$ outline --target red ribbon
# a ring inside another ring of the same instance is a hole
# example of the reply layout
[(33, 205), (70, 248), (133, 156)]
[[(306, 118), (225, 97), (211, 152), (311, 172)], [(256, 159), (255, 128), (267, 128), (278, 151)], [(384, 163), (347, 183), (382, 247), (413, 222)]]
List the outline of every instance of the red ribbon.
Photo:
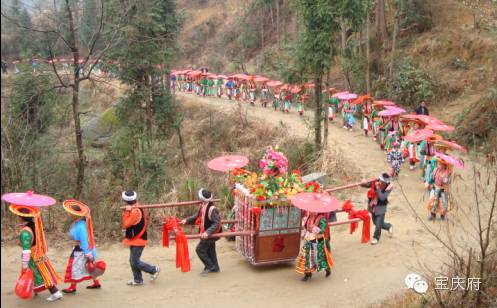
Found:
[(260, 219), (261, 208), (257, 207), (254, 207), (250, 209), (250, 210), (255, 217), (255, 230), (258, 231), (259, 231)]
[[(363, 223), (362, 230), (361, 243), (368, 243), (370, 239), (370, 217), (369, 212), (365, 209), (359, 210), (355, 210), (353, 205), (351, 201), (347, 200), (342, 206), (342, 210), (348, 213), (348, 219), (353, 219), (357, 218), (361, 219)], [(357, 222), (350, 224), (350, 233), (352, 234), (356, 230), (358, 226)]]
[(165, 218), (163, 226), (163, 247), (169, 247), (169, 231), (174, 231), (176, 234), (175, 242), (176, 244), (176, 268), (181, 268), (182, 272), (190, 272), (190, 262), (189, 257), (188, 244), (187, 239), (182, 230), (179, 224), (179, 220), (174, 217), (168, 217), (170, 218)]

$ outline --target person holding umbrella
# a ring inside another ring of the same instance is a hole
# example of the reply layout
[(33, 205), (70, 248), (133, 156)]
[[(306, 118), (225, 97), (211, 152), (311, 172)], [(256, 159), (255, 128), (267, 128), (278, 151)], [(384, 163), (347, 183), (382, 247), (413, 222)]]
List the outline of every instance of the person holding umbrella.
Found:
[(305, 241), (296, 263), (296, 272), (305, 276), (301, 280), (305, 282), (312, 278), (312, 273), (316, 271), (319, 272), (324, 270), (326, 279), (331, 275), (331, 269), (334, 264), (331, 254), (329, 242), (330, 238), (327, 213), (331, 211), (336, 211), (340, 206), (340, 201), (328, 193), (302, 192), (294, 195), (291, 199), (293, 205), (307, 212), (307, 216), (303, 219), (304, 233), (304, 237)]
[[(444, 221), (449, 205), (448, 195), (447, 192), (450, 184), (451, 172), (449, 167), (449, 163), (443, 157), (450, 157), (450, 156), (437, 152), (436, 155), (437, 165), (433, 172), (433, 187), (432, 189), (428, 207), (431, 208), (429, 220), (432, 221), (436, 219), (437, 212), (439, 212), (441, 220)], [(440, 198), (441, 200), (441, 208), (440, 205)]]
[(52, 302), (63, 298), (63, 294), (58, 290), (57, 285), (61, 280), (47, 256), (47, 246), (44, 233), (41, 213), (38, 208), (53, 205), (56, 203), (55, 199), (46, 196), (35, 194), (30, 190), (26, 193), (10, 193), (2, 196), (2, 200), (11, 203), (9, 210), (19, 217), (21, 223), (20, 227), (19, 242), (22, 249), (21, 259), (22, 271), (21, 277), (28, 271), (32, 271), (34, 278), (34, 284), (33, 288), (29, 290), (30, 294), (26, 294), (30, 299), (32, 291), (36, 294), (48, 289), (51, 294), (46, 300)]

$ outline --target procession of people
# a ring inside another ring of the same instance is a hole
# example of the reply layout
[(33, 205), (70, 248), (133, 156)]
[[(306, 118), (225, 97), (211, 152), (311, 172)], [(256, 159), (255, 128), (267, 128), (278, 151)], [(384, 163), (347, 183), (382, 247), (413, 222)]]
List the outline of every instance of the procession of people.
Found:
[[(371, 180), (364, 180), (357, 184), (367, 188), (367, 213), (344, 206), (343, 211), (348, 211), (349, 217), (359, 217), (364, 221), (363, 240), (375, 246), (380, 242), (382, 230), (387, 231), (389, 236), (393, 236), (393, 225), (386, 221), (389, 196), (401, 172), (403, 163), (407, 159), (409, 163), (409, 170), (414, 172), (417, 164), (428, 195), (429, 220), (435, 221), (438, 213), (441, 220), (445, 220), (451, 208), (450, 185), (454, 167), (463, 168), (463, 162), (449, 152), (454, 150), (462, 152), (466, 150), (452, 140), (446, 140), (438, 133), (452, 131), (452, 127), (429, 115), (424, 101), (416, 110), (416, 114), (409, 114), (389, 100), (376, 100), (368, 95), (359, 96), (346, 91), (340, 92), (333, 88), (325, 89), (323, 104), (327, 111), (327, 120), (338, 123), (338, 117), (343, 117), (340, 126), (351, 132), (359, 122), (365, 138), (371, 137), (385, 153), (390, 170)], [(99, 278), (105, 271), (106, 263), (97, 256), (90, 207), (77, 200), (67, 200), (63, 202), (63, 207), (73, 220), (68, 232), (74, 244), (65, 271), (64, 282), (70, 284), (60, 292), (58, 286), (62, 280), (48, 258), (41, 214), (43, 207), (52, 206), (57, 202), (49, 197), (28, 192), (6, 194), (1, 198), (10, 204), (10, 211), (21, 218), (19, 241), (22, 249), (21, 259), (22, 271), (16, 286), (16, 294), (22, 298), (28, 298), (44, 290), (49, 290), (48, 302), (64, 298), (62, 293), (71, 294), (77, 293), (77, 285), (87, 279), (93, 282), (86, 289), (101, 289), (102, 285)], [(253, 106), (259, 101), (264, 109), (272, 99), (274, 110), (289, 113), (296, 109), (299, 115), (304, 115), (306, 102), (312, 94), (313, 84), (290, 85), (261, 76), (238, 74), (230, 76), (211, 74), (206, 68), (198, 70), (173, 71), (171, 75), (171, 89), (177, 91), (212, 97), (243, 101)], [(300, 219), (303, 243), (296, 261), (296, 271), (303, 275), (302, 281), (309, 281), (314, 273), (324, 271), (326, 277), (330, 277), (334, 262), (331, 252), (329, 223), (336, 220), (337, 202), (336, 200), (319, 209), (302, 207), (294, 203), (302, 212)], [(130, 286), (140, 286), (144, 284), (143, 273), (149, 274), (151, 282), (157, 279), (161, 270), (158, 265), (148, 264), (140, 259), (147, 244), (147, 231), (149, 224), (146, 211), (137, 201), (137, 193), (131, 189), (120, 194), (123, 202), (122, 226), (126, 233), (122, 243), (130, 249), (129, 261), (132, 277), (126, 284)], [(202, 276), (220, 272), (216, 249), (216, 242), (223, 231), (220, 212), (214, 204), (214, 193), (202, 188), (198, 193), (199, 210), (196, 214), (172, 224), (179, 240), (181, 237), (181, 225), (199, 225), (200, 240), (196, 252), (203, 265)], [(250, 224), (251, 228), (259, 228), (258, 214), (254, 211)], [(286, 173), (286, 166), (269, 171), (265, 176)], [(317, 184), (315, 192), (319, 198), (331, 198)], [(283, 165), (286, 158), (278, 156), (278, 152), (267, 150)], [(373, 236), (369, 240), (369, 220), (375, 226)], [(298, 174), (292, 174), (298, 186), (301, 180)], [(33, 70), (38, 69), (38, 62), (32, 61)], [(187, 259), (183, 252), (178, 251), (176, 255)], [(276, 239), (273, 250), (280, 249)], [(335, 208), (328, 207), (335, 201)], [(6, 70), (6, 64), (2, 63), (2, 69)]]

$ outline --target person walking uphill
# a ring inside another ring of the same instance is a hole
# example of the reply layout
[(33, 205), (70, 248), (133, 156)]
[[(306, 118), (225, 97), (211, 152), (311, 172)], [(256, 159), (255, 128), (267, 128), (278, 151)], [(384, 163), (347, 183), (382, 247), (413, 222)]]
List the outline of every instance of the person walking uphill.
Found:
[(372, 221), (375, 226), (375, 230), (371, 244), (374, 245), (378, 244), (381, 234), (382, 229), (387, 230), (391, 238), (393, 234), (393, 226), (389, 223), (385, 222), (385, 216), (387, 209), (388, 201), (388, 197), (393, 188), (393, 184), (390, 177), (387, 173), (384, 173), (379, 176), (377, 180), (368, 183), (365, 179), (360, 186), (367, 187), (371, 187), (367, 194), (368, 200), (368, 209), (372, 216)]
[(122, 200), (126, 203), (126, 207), (123, 213), (122, 223), (126, 231), (125, 234), (125, 239), (123, 240), (123, 244), (130, 247), (130, 264), (134, 279), (127, 282), (127, 285), (134, 286), (143, 285), (142, 271), (151, 275), (151, 281), (157, 280), (160, 270), (159, 266), (154, 266), (141, 261), (140, 259), (143, 251), (147, 243), (147, 231), (148, 223), (144, 210), (138, 207), (136, 192), (130, 190), (122, 193)]
[(217, 258), (215, 243), (220, 238), (209, 238), (212, 234), (221, 232), (221, 221), (218, 209), (214, 206), (213, 199), (213, 193), (203, 188), (199, 190), (198, 195), (199, 199), (203, 202), (199, 210), (198, 214), (192, 216), (181, 221), (181, 224), (199, 224), (201, 238), (199, 243), (196, 248), (196, 253), (204, 265), (204, 270), (200, 273), (205, 276), (209, 273), (219, 272), (220, 270)]

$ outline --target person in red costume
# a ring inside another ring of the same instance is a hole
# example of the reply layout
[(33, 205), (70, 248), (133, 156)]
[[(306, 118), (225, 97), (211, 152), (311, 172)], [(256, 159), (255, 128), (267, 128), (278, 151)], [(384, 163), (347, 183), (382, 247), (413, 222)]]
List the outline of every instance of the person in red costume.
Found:
[(122, 198), (126, 205), (122, 219), (122, 224), (126, 231), (125, 234), (125, 239), (123, 240), (123, 244), (130, 247), (130, 264), (134, 279), (128, 281), (126, 285), (134, 286), (143, 285), (142, 271), (151, 275), (151, 281), (157, 280), (160, 270), (159, 266), (154, 266), (141, 261), (140, 259), (143, 251), (147, 243), (147, 232), (148, 222), (144, 210), (138, 207), (136, 192), (130, 190), (122, 193)]

